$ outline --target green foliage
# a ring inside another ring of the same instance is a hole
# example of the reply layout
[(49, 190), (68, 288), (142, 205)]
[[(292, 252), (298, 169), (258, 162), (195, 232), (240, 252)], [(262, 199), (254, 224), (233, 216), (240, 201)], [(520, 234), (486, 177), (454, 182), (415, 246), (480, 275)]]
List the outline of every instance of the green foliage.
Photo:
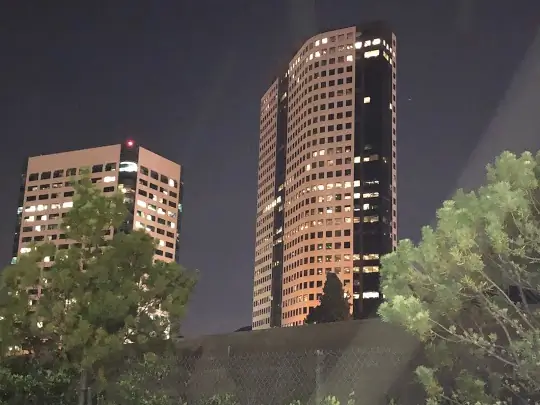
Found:
[[(26, 353), (36, 364), (53, 364), (56, 370), (75, 368), (81, 375), (83, 387), (92, 384), (93, 392), (101, 391), (110, 375), (116, 375), (126, 355), (146, 351), (154, 345), (164, 346), (169, 332), (177, 333), (178, 319), (183, 315), (191, 291), (194, 285), (194, 277), (175, 263), (153, 262), (155, 243), (151, 236), (141, 231), (134, 231), (128, 234), (118, 232), (127, 214), (122, 195), (106, 196), (93, 186), (89, 178), (84, 175), (81, 180), (72, 182), (75, 192), (74, 206), (63, 219), (63, 228), (70, 243), (69, 248), (62, 250), (57, 246), (44, 244), (33, 248), (31, 253), (21, 256), (17, 263), (6, 268), (0, 278), (0, 361), (5, 361), (15, 354)], [(29, 309), (29, 300), (38, 286), (44, 292)], [(52, 266), (43, 268), (43, 260), (53, 262)]]
[(347, 320), (350, 318), (350, 305), (347, 298), (344, 295), (343, 285), (338, 277), (335, 273), (328, 273), (321, 298), (320, 303), (317, 307), (313, 308), (306, 318), (305, 323), (310, 324), (335, 322)]
[(234, 395), (230, 394), (222, 394), (220, 395), (215, 395), (206, 401), (204, 401), (202, 405), (237, 405), (239, 404)]
[(43, 367), (30, 360), (26, 357), (20, 357), (11, 360), (0, 367), (0, 404), (4, 405), (29, 404), (56, 405), (70, 405), (74, 403), (75, 399), (75, 392), (70, 387), (76, 376), (74, 370), (56, 370)]
[(174, 396), (169, 394), (163, 384), (171, 372), (170, 364), (157, 356), (153, 353), (145, 353), (141, 361), (136, 361), (129, 364), (125, 373), (122, 374), (115, 383), (105, 394), (104, 405), (177, 405)]
[[(321, 401), (317, 401), (317, 405), (339, 405), (341, 404), (340, 400), (336, 397), (331, 395), (324, 397)], [(346, 405), (355, 405), (354, 395), (353, 391), (349, 396)], [(290, 405), (302, 405), (302, 402), (300, 400), (296, 400), (292, 402), (291, 401)]]
[(425, 344), (435, 367), (424, 366), (417, 369), (417, 376), (428, 393), (428, 403), (437, 404), (444, 400), (457, 404), (506, 404), (517, 398), (526, 401), (537, 401), (540, 390), (540, 363), (537, 359), (540, 348), (540, 313), (536, 303), (540, 289), (540, 154), (525, 153), (518, 157), (506, 151), (488, 169), (487, 184), (476, 191), (467, 193), (459, 191), (452, 200), (446, 201), (437, 213), (437, 226), (423, 228), (421, 243), (416, 246), (409, 240), (401, 241), (396, 251), (384, 257), (382, 261), (383, 291), (386, 301), (378, 310), (384, 320), (399, 324), (420, 338)]

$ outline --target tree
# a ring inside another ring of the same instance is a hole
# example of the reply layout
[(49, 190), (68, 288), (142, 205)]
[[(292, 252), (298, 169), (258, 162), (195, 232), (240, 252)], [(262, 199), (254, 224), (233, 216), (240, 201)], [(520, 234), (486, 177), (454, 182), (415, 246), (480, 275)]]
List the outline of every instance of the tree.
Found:
[(466, 193), (460, 190), (452, 200), (446, 201), (437, 213), (437, 226), (423, 228), (421, 243), (416, 246), (409, 240), (401, 241), (396, 251), (384, 257), (382, 261), (383, 292), (386, 299), (379, 311), (384, 320), (400, 324), (419, 337), (424, 344), (433, 363), (419, 367), (416, 372), (427, 393), (429, 403), (482, 404), (538, 403), (540, 390), (540, 363), (537, 358), (540, 348), (540, 312), (537, 304), (540, 291), (540, 154), (523, 153), (519, 158), (506, 151), (487, 167), (487, 184), (476, 191)]
[(320, 304), (312, 309), (306, 318), (305, 323), (310, 324), (336, 322), (350, 319), (350, 305), (343, 289), (343, 285), (338, 277), (335, 273), (327, 273), (327, 276), (325, 284), (323, 288), (323, 293), (320, 299)]
[[(151, 236), (141, 230), (128, 233), (117, 232), (127, 215), (121, 192), (108, 197), (95, 187), (86, 175), (72, 183), (75, 191), (74, 205), (63, 220), (63, 225), (68, 241), (72, 242), (67, 249), (47, 244), (35, 246), (29, 254), (23, 255), (17, 263), (5, 269), (0, 279), (0, 361), (4, 362), (15, 355), (20, 355), (48, 369), (76, 371), (80, 378), (79, 389), (79, 404), (84, 404), (86, 394), (96, 393), (103, 389), (106, 380), (117, 372), (126, 356), (167, 347), (169, 330), (176, 327), (185, 310), (189, 295), (194, 285), (194, 277), (175, 263), (153, 261), (155, 243)], [(29, 302), (38, 286), (43, 292), (30, 308)], [(51, 267), (43, 267), (43, 261), (53, 262)]]

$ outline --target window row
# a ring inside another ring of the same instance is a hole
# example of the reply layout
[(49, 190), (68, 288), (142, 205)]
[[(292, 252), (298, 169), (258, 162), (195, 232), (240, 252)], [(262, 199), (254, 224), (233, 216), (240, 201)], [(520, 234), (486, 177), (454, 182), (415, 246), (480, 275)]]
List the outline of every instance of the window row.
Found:
[(78, 168), (59, 169), (52, 171), (46, 171), (39, 173), (31, 173), (28, 177), (28, 181), (47, 180), (45, 179), (68, 177), (74, 176), (78, 174), (82, 174), (85, 170), (89, 170), (92, 173), (107, 172), (116, 170), (116, 163), (108, 163), (106, 164), (100, 164), (94, 165), (90, 168), (84, 167)]
[[(64, 182), (49, 183), (37, 185), (31, 185), (26, 188), (28, 192), (48, 190), (52, 188), (53, 189), (61, 188), (66, 187), (72, 187), (72, 181), (68, 181)], [(96, 184), (102, 182), (107, 183), (116, 182), (116, 176), (106, 176), (104, 177), (99, 177), (91, 178), (91, 183)]]
[(152, 200), (169, 206), (173, 208), (177, 208), (177, 203), (173, 201), (169, 201), (169, 200), (163, 198), (159, 198), (155, 195), (144, 190), (140, 189), (138, 189), (138, 194), (144, 197), (152, 199)]
[(156, 184), (148, 181), (144, 179), (140, 178), (139, 180), (139, 184), (149, 188), (153, 190), (158, 191), (173, 198), (177, 198), (178, 196), (177, 192), (171, 191), (168, 190), (162, 187), (160, 187)]
[[(74, 191), (65, 191), (67, 192), (59, 193), (51, 193), (36, 195), (27, 196), (26, 199), (27, 202), (38, 201), (42, 201), (50, 199), (54, 199), (64, 197), (73, 197), (74, 195)], [(103, 192), (108, 193), (108, 192), (112, 192), (116, 189), (115, 188), (114, 186), (108, 186), (103, 188)]]
[(149, 177), (155, 180), (159, 180), (161, 182), (170, 186), (171, 187), (178, 188), (178, 183), (177, 181), (155, 171), (147, 168), (143, 166), (140, 166), (140, 173)]

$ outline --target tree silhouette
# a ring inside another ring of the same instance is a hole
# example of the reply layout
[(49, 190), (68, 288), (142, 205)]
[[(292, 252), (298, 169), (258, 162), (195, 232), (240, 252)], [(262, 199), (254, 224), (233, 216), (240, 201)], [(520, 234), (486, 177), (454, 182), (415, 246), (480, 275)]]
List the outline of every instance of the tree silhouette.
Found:
[(327, 278), (323, 289), (323, 293), (320, 299), (320, 304), (312, 309), (306, 318), (305, 323), (309, 324), (326, 323), (342, 321), (350, 319), (350, 305), (345, 295), (342, 283), (335, 273), (327, 273)]

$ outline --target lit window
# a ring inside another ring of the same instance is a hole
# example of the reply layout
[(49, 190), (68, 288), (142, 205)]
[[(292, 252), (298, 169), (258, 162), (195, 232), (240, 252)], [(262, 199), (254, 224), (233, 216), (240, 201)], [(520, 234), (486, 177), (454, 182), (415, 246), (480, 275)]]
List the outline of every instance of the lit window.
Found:
[(367, 156), (363, 158), (363, 161), (366, 162), (374, 161), (379, 160), (379, 155), (377, 154), (372, 154), (374, 155)]
[(138, 170), (138, 168), (137, 163), (133, 162), (120, 162), (119, 169), (120, 172), (137, 172)]
[(315, 57), (317, 57), (317, 58), (321, 56), (320, 52), (318, 51), (316, 52), (315, 53)]
[(72, 208), (73, 206), (73, 201), (67, 201), (62, 204), (62, 208)]
[(137, 200), (137, 205), (142, 206), (140, 207), (146, 208), (147, 204), (146, 202), (139, 200)]
[(376, 260), (380, 258), (380, 255), (376, 253), (369, 253), (371, 254), (367, 254), (363, 255), (362, 259), (365, 260)]
[(315, 46), (319, 46), (320, 44), (320, 40), (318, 40), (315, 42)]
[(379, 298), (380, 295), (379, 292), (363, 292), (363, 298), (370, 299), (375, 298)]
[(375, 215), (373, 216), (367, 216), (363, 218), (363, 222), (366, 223), (374, 223), (379, 222), (379, 217)]
[(43, 262), (47, 262), (46, 263), (50, 262), (50, 256), (46, 256), (43, 258)]
[(364, 53), (364, 57), (367, 58), (376, 57), (380, 55), (380, 51), (378, 49), (376, 50), (368, 51)]
[(29, 253), (31, 250), (32, 249), (28, 247), (24, 247), (20, 249), (20, 253), (22, 254)]
[(355, 158), (354, 156), (354, 163), (359, 163), (361, 162), (361, 158), (360, 156), (356, 156)]
[(173, 179), (169, 179), (168, 184), (170, 187), (175, 187), (175, 183)]
[(116, 178), (115, 176), (105, 176), (103, 180), (104, 183), (108, 183), (113, 182), (117, 179)]
[(311, 166), (312, 165), (308, 164), (306, 166), (306, 171), (307, 171), (311, 170)]
[(364, 103), (370, 103), (371, 100), (370, 97), (364, 97)]
[(378, 273), (379, 271), (379, 267), (377, 266), (364, 266), (362, 270), (364, 274), (365, 273)]
[(328, 42), (328, 38), (323, 38), (322, 40), (322, 44), (326, 44)]
[(314, 55), (312, 54), (309, 55), (309, 60), (312, 60)]
[(355, 199), (359, 199), (361, 194), (359, 193), (354, 193), (353, 198)]
[(379, 45), (381, 43), (381, 39), (379, 38), (377, 38), (373, 40), (372, 44), (375, 45)]
[(366, 40), (364, 45), (367, 46), (371, 46), (371, 40)]
[(353, 56), (351, 55), (347, 55), (346, 60), (346, 61), (351, 62), (353, 61)]
[(362, 42), (356, 42), (354, 45), (356, 49), (361, 49), (362, 47)]
[(354, 187), (359, 187), (360, 185), (360, 180), (355, 180), (353, 184), (354, 184)]

